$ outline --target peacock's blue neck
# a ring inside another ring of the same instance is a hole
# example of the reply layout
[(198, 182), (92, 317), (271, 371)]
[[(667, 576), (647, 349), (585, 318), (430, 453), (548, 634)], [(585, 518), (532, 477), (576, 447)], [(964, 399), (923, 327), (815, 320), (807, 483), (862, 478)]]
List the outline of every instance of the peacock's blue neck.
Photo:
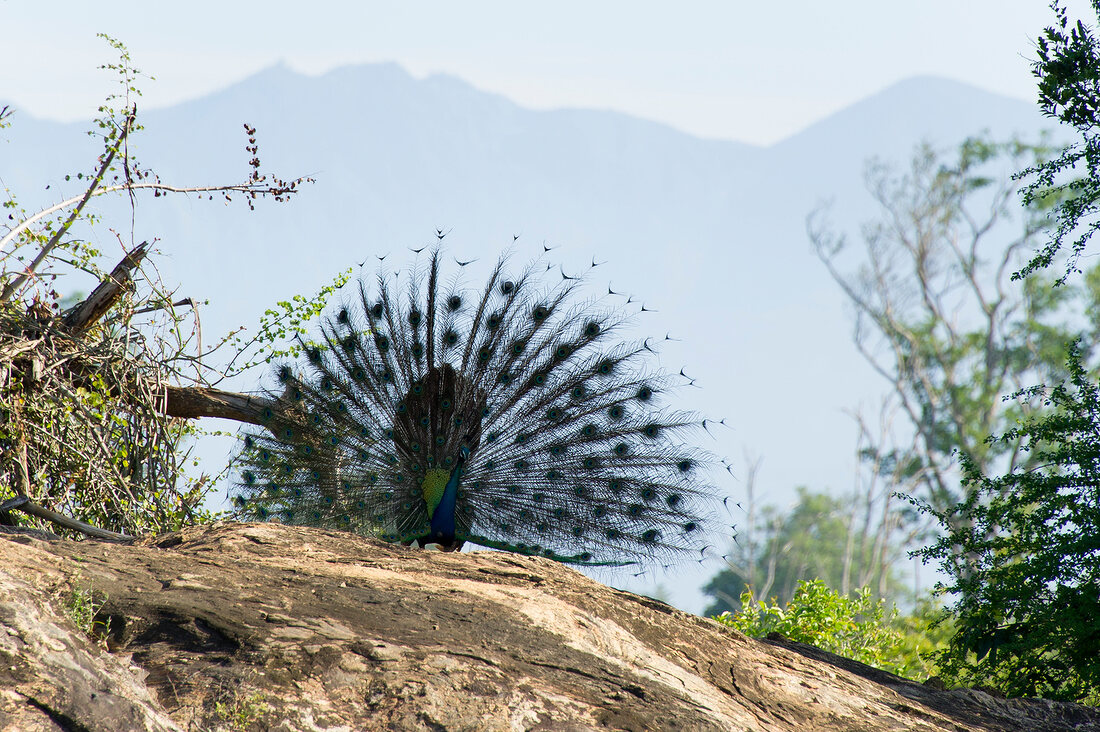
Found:
[(460, 454), (455, 467), (452, 471), (441, 498), (431, 518), (431, 531), (433, 539), (453, 540), (456, 532), (456, 522), (455, 513), (458, 488), (461, 481), (465, 459), (468, 451), (464, 450)]

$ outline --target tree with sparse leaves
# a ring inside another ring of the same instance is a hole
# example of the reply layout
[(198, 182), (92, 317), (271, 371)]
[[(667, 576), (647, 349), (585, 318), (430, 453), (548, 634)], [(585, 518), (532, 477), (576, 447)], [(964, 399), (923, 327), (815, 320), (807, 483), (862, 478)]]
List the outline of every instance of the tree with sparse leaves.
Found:
[(954, 452), (965, 451), (979, 469), (1012, 468), (1029, 459), (1017, 442), (985, 442), (991, 432), (1003, 432), (1036, 408), (1034, 401), (1003, 402), (1004, 396), (1039, 381), (1056, 382), (1065, 376), (1063, 352), (1067, 341), (1095, 332), (1100, 321), (1088, 322), (1100, 312), (1100, 276), (1087, 277), (1083, 287), (1051, 288), (1051, 282), (1037, 276), (1018, 283), (1011, 275), (1049, 232), (1048, 210), (1041, 199), (1020, 208), (1010, 171), (1043, 159), (1045, 149), (1016, 142), (996, 143), (976, 138), (965, 141), (954, 156), (946, 158), (927, 146), (919, 148), (908, 170), (900, 173), (878, 162), (868, 167), (868, 187), (880, 205), (880, 216), (862, 228), (863, 244), (856, 257), (844, 236), (833, 233), (818, 214), (810, 218), (809, 231), (817, 253), (852, 305), (855, 316), (854, 340), (862, 355), (887, 384), (914, 437), (903, 435), (868, 446), (867, 455), (905, 466), (894, 489), (916, 496), (940, 511), (966, 498)]

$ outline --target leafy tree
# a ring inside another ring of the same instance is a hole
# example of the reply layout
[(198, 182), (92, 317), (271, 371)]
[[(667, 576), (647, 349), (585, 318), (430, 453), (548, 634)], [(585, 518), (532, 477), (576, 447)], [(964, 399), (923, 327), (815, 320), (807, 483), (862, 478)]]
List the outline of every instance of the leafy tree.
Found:
[[(1074, 270), (1088, 240), (1100, 225), (1096, 215), (1100, 210), (1100, 53), (1100, 44), (1093, 28), (1080, 21), (1070, 24), (1066, 10), (1058, 0), (1050, 4), (1056, 15), (1056, 22), (1046, 28), (1038, 41), (1038, 58), (1032, 69), (1038, 81), (1039, 104), (1044, 114), (1072, 127), (1081, 137), (1080, 141), (1065, 148), (1058, 157), (1029, 166), (1017, 174), (1017, 178), (1033, 178), (1023, 191), (1025, 204), (1033, 204), (1048, 201), (1055, 202), (1056, 227), (1050, 240), (1014, 277), (1023, 278), (1051, 265), (1066, 243), (1072, 241), (1065, 272), (1058, 283), (1064, 283), (1068, 274)], [(1100, 0), (1092, 0), (1093, 9), (1100, 20)], [(1084, 167), (1084, 175), (1075, 175), (1079, 166)]]
[[(771, 506), (765, 506), (755, 518), (755, 531), (740, 530), (733, 557), (739, 555), (727, 568), (716, 575), (704, 586), (703, 591), (717, 599), (705, 612), (712, 614), (738, 609), (740, 597), (746, 589), (753, 589), (761, 597), (776, 597), (784, 603), (792, 599), (801, 580), (820, 577), (832, 582), (839, 580), (844, 551), (846, 523), (841, 513), (843, 506), (842, 501), (826, 493), (811, 492), (804, 487), (798, 487), (798, 502), (789, 513), (782, 514)], [(743, 539), (747, 551), (737, 552)]]
[[(938, 658), (945, 676), (956, 682), (988, 684), (1010, 695), (1036, 695), (1100, 705), (1100, 425), (1100, 390), (1087, 371), (1089, 348), (1077, 340), (1069, 351), (1065, 378), (1047, 380), (1059, 386), (1022, 389), (1013, 394), (1018, 404), (1041, 400), (1042, 409), (987, 439), (986, 446), (1014, 445), (1027, 458), (995, 471), (965, 450), (961, 458), (966, 498), (956, 505), (939, 508), (924, 504), (923, 508), (937, 519), (945, 534), (919, 553), (927, 560), (938, 560), (948, 579), (940, 588), (957, 594), (952, 611), (957, 628)], [(1053, 203), (1056, 225), (1046, 246), (1015, 276), (1028, 286), (1049, 289), (1037, 276), (1072, 238), (1066, 270), (1057, 283), (1063, 286), (1100, 223), (1095, 218), (1100, 201), (1100, 137), (1095, 133), (1100, 105), (1100, 49), (1091, 29), (1079, 21), (1072, 26), (1058, 1), (1052, 4), (1057, 20), (1040, 38), (1035, 73), (1039, 81), (1040, 104), (1044, 112), (1076, 128), (1083, 142), (1066, 148), (1058, 158), (1026, 167), (1017, 177), (1035, 176), (1023, 193), (1025, 204)], [(1093, 326), (1088, 345), (1096, 341), (1098, 271), (1095, 267), (1082, 278), (1089, 297), (1084, 313)], [(1085, 175), (1072, 179), (1080, 163)], [(1094, 0), (1093, 9), (1100, 18), (1100, 3)]]
[(953, 609), (957, 629), (938, 659), (945, 676), (959, 682), (987, 684), (1013, 696), (1035, 696), (1100, 704), (1100, 390), (1082, 365), (1080, 351), (1074, 346), (1067, 360), (1070, 379), (1053, 389), (1030, 388), (1015, 395), (1026, 400), (1041, 394), (1046, 410), (988, 442), (1017, 445), (1030, 456), (1027, 468), (1019, 466), (1000, 477), (987, 477), (980, 464), (964, 453), (962, 457), (967, 499), (943, 511), (924, 505), (945, 531), (939, 541), (919, 552), (927, 560), (938, 560), (949, 581), (941, 588), (958, 596)]

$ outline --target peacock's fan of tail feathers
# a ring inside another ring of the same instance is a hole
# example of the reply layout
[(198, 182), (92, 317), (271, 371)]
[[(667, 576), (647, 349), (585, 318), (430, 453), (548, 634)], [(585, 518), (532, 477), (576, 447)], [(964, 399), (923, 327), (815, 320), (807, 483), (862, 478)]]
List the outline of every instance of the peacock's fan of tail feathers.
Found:
[(622, 342), (618, 333), (630, 315), (601, 301), (577, 298), (578, 279), (543, 285), (545, 266), (536, 262), (514, 276), (506, 274), (507, 257), (502, 257), (483, 288), (469, 290), (457, 278), (442, 285), (438, 249), (399, 286), (392, 276), (359, 285), (359, 297), (325, 319), (314, 344), (304, 344), (304, 363), (277, 367), (277, 407), (265, 411), (265, 429), (244, 435), (235, 500), (243, 515), (295, 524), (342, 528), (396, 542), (433, 541), (454, 549), (466, 542), (579, 564), (618, 565), (664, 560), (699, 552), (714, 491), (706, 477), (710, 456), (687, 439), (702, 420), (663, 405), (674, 379), (650, 366), (653, 353), (646, 343)]

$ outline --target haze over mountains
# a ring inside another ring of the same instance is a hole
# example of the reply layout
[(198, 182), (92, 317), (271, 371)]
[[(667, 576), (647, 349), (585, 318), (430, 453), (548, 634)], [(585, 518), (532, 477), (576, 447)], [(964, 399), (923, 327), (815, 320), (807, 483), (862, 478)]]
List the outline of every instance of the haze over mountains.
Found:
[[(683, 368), (700, 386), (681, 391), (680, 402), (728, 423), (709, 447), (731, 459), (743, 477), (743, 447), (765, 458), (757, 489), (766, 501), (785, 505), (797, 485), (846, 491), (851, 487), (856, 429), (845, 411), (885, 390), (851, 346), (851, 326), (841, 295), (812, 252), (805, 231), (805, 215), (830, 198), (836, 226), (858, 237), (857, 223), (875, 214), (861, 175), (870, 156), (905, 165), (919, 140), (947, 148), (985, 129), (997, 140), (1018, 134), (1033, 141), (1048, 124), (1032, 105), (940, 78), (917, 78), (899, 83), (768, 148), (693, 137), (666, 126), (613, 112), (585, 110), (531, 111), (445, 75), (416, 80), (394, 64), (347, 67), (313, 78), (277, 66), (201, 99), (142, 114), (146, 128), (135, 143), (139, 159), (169, 183), (187, 185), (233, 182), (247, 175), (242, 122), (257, 126), (263, 168), (284, 178), (307, 175), (317, 178), (288, 204), (230, 205), (185, 197), (143, 198), (136, 213), (134, 240), (159, 238), (161, 270), (183, 295), (211, 301), (201, 312), (206, 342), (236, 325), (254, 326), (262, 310), (297, 293), (313, 293), (342, 269), (364, 260), (371, 275), (380, 254), (396, 269), (413, 260), (409, 248), (435, 242), (435, 229), (447, 230), (446, 245), (458, 258), (489, 266), (517, 234), (517, 259), (531, 258), (550, 245), (552, 261), (574, 275), (601, 261), (589, 275), (591, 293), (626, 292), (655, 312), (640, 315), (638, 332), (661, 342), (662, 363), (672, 372)], [(79, 125), (62, 125), (17, 115), (0, 146), (1, 181), (31, 210), (78, 191), (63, 175), (91, 164), (98, 151)], [(106, 224), (92, 232), (113, 261), (119, 249), (107, 225), (129, 234), (129, 213), (120, 200), (105, 204)], [(703, 603), (685, 588), (718, 570), (715, 563), (675, 582), (674, 604), (697, 611)], [(731, 479), (726, 488), (739, 501), (744, 487)]]

